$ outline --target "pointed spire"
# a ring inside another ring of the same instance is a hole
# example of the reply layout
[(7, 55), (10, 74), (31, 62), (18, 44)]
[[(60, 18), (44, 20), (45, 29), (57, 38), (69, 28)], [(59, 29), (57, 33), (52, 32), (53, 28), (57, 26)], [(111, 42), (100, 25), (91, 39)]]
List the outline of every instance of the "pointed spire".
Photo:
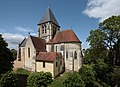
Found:
[(58, 26), (59, 26), (59, 25), (53, 13), (50, 8), (49, 6), (47, 10), (45, 13), (42, 17), (42, 18), (38, 24), (39, 25), (46, 22), (52, 22)]

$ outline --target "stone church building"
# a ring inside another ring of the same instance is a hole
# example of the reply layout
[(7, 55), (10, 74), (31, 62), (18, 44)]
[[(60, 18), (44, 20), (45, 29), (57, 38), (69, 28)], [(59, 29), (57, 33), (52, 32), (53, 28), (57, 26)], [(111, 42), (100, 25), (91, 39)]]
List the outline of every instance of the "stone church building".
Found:
[(26, 37), (19, 45), (18, 58), (18, 60), (23, 62), (22, 63), (23, 68), (33, 71), (35, 71), (40, 72), (38, 71), (51, 72), (53, 76), (54, 77), (55, 77), (65, 70), (78, 71), (80, 68), (82, 64), (82, 57), (81, 46), (81, 42), (76, 35), (73, 30), (69, 29), (70, 30), (62, 30), (61, 32), (60, 26), (57, 21), (53, 13), (49, 7), (48, 7), (45, 13), (38, 24), (38, 36), (33, 36), (29, 35), (27, 39)]

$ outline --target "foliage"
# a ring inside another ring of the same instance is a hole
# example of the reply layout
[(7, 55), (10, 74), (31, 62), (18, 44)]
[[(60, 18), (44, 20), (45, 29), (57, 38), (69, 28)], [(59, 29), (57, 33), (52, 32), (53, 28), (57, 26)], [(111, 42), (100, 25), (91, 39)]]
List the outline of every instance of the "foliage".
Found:
[(91, 65), (83, 65), (81, 69), (79, 71), (80, 76), (81, 75), (83, 82), (84, 80), (85, 86), (85, 87), (89, 87), (87, 86), (92, 87), (93, 87), (95, 82), (95, 74), (96, 74), (94, 70), (93, 71), (93, 66)]
[(15, 71), (13, 71), (17, 74), (28, 75), (30, 75), (31, 72), (22, 68), (19, 68)]
[(13, 66), (14, 57), (13, 56), (10, 50), (10, 49), (7, 48), (8, 45), (2, 37), (1, 33), (0, 35), (0, 74), (7, 72), (7, 71), (12, 70)]
[(119, 85), (120, 87), (120, 67), (116, 66), (113, 68), (113, 71), (107, 74), (108, 79), (108, 83), (109, 82), (111, 86)]
[(110, 63), (110, 64), (115, 65), (119, 65), (120, 67), (120, 15), (116, 16), (113, 16), (107, 19), (101, 23), (100, 24), (99, 26), (102, 31), (106, 34), (107, 38), (104, 42), (109, 49), (109, 59), (108, 59)]
[[(87, 39), (87, 40), (90, 44), (90, 48), (85, 51), (85, 54), (83, 62), (84, 64), (88, 64), (88, 65), (92, 64), (94, 66), (92, 66), (95, 72), (96, 72), (95, 77), (96, 81), (95, 84), (105, 87), (114, 86), (119, 84), (119, 79), (117, 78), (120, 78), (118, 72), (119, 74), (120, 64), (120, 16), (113, 16), (105, 20), (101, 23), (99, 25), (99, 29), (93, 30), (90, 31), (90, 35)], [(116, 67), (117, 65), (117, 69)]]
[(14, 59), (15, 61), (17, 57), (17, 50), (13, 49), (9, 50), (12, 52)]
[(11, 72), (7, 72), (7, 73), (1, 75), (0, 83), (0, 87), (16, 87), (17, 78), (15, 74)]
[(34, 72), (36, 73), (32, 73), (31, 76), (30, 74), (27, 80), (28, 87), (47, 87), (52, 81), (52, 74), (49, 72), (43, 73), (45, 72)]
[(77, 72), (71, 72), (73, 73), (69, 73), (66, 77), (67, 78), (63, 79), (62, 87), (84, 87), (84, 85), (85, 87), (84, 82), (81, 77)]
[(91, 47), (85, 51), (84, 62), (84, 63), (95, 64), (96, 63), (98, 59), (106, 59), (108, 50), (107, 51), (107, 47), (105, 45), (104, 41), (106, 38), (106, 37), (105, 33), (100, 30), (91, 30), (90, 33), (90, 35), (87, 39), (87, 40), (90, 44)]

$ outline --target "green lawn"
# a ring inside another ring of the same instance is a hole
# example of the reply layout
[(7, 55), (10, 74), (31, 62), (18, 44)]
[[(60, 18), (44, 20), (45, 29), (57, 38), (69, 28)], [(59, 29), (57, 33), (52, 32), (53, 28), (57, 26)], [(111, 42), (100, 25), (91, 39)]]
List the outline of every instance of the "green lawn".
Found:
[(13, 71), (13, 72), (17, 74), (28, 75), (31, 73), (31, 72), (22, 68), (19, 68)]
[(61, 76), (60, 76), (53, 80), (53, 81), (49, 87), (63, 87), (62, 84), (63, 79), (67, 76), (68, 73), (65, 73)]

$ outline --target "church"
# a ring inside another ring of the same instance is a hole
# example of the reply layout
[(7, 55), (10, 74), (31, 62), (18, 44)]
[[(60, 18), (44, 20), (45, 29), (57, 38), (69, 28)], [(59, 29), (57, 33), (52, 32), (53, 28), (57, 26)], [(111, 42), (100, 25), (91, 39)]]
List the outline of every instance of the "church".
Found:
[(51, 72), (53, 77), (55, 78), (57, 76), (61, 73), (68, 70), (69, 71), (77, 71), (81, 68), (82, 64), (82, 56), (81, 43), (82, 43), (76, 35), (72, 29), (65, 30), (61, 30), (60, 27), (60, 26), (53, 13), (49, 6), (45, 13), (42, 17), (39, 23), (38, 24), (38, 34), (36, 37), (34, 36), (29, 35), (27, 39), (26, 37), (19, 45), (18, 57), (18, 61), (22, 61), (22, 67), (28, 70), (30, 70), (36, 72), (44, 71), (45, 72)]

